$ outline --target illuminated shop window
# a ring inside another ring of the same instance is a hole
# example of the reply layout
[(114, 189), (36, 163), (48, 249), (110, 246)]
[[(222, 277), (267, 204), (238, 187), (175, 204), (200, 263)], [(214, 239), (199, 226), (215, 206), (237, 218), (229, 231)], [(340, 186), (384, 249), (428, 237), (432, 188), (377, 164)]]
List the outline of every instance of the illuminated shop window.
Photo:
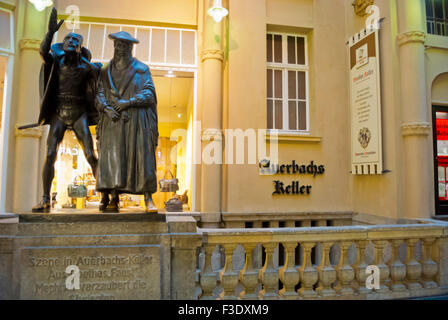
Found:
[(300, 131), (305, 132), (309, 131), (308, 111), (309, 107), (308, 86), (308, 77), (307, 40), (305, 36), (288, 34), (268, 33), (267, 36), (267, 129), (274, 129), (292, 131)]
[[(8, 76), (8, 66), (9, 58), (13, 56), (14, 52), (14, 27), (13, 13), (9, 10), (0, 8), (0, 73), (0, 129), (3, 127), (2, 120), (3, 122), (3, 114), (6, 106), (4, 104), (6, 101), (6, 91), (6, 87)], [(2, 134), (1, 129), (0, 131), (0, 138)]]
[[(126, 31), (141, 42), (134, 47), (133, 55), (139, 60), (150, 67), (158, 98), (157, 105), (159, 137), (158, 146), (156, 151), (157, 163), (157, 180), (177, 178), (180, 186), (176, 196), (182, 196), (183, 211), (190, 211), (193, 206), (193, 178), (192, 169), (194, 113), (195, 108), (197, 60), (196, 37), (196, 30), (88, 22), (79, 22), (79, 28), (67, 30), (64, 26), (55, 37), (55, 42), (60, 42), (66, 33), (71, 31), (83, 35), (84, 39), (83, 45), (91, 51), (93, 62), (109, 63), (114, 53), (113, 41), (108, 38), (109, 34), (121, 31)], [(56, 166), (56, 176), (52, 191), (57, 200), (56, 209), (75, 208), (95, 209), (99, 207), (100, 194), (95, 191), (96, 180), (74, 135), (71, 131), (65, 136), (60, 149)], [(144, 207), (143, 196), (137, 195), (121, 194), (121, 209), (132, 209)], [(154, 205), (160, 209), (165, 209), (165, 203), (174, 197), (174, 192), (161, 192), (159, 183), (158, 190), (153, 196)], [(88, 189), (86, 198), (81, 200), (69, 197), (68, 192), (68, 185), (83, 184)], [(96, 129), (91, 126), (92, 138), (96, 141)]]
[(448, 36), (448, 28), (447, 30), (448, 22), (448, 0), (425, 0), (426, 2), (427, 29), (427, 33), (437, 35)]

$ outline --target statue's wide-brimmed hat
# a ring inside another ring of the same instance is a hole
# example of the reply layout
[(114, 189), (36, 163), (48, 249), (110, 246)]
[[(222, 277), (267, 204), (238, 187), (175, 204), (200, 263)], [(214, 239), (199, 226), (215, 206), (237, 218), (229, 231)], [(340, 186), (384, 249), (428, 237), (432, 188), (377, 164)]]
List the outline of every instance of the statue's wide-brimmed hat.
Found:
[(139, 42), (140, 41), (134, 38), (128, 33), (124, 31), (119, 31), (121, 32), (114, 33), (109, 35), (108, 37), (113, 40), (120, 40), (128, 42), (134, 44), (138, 44)]

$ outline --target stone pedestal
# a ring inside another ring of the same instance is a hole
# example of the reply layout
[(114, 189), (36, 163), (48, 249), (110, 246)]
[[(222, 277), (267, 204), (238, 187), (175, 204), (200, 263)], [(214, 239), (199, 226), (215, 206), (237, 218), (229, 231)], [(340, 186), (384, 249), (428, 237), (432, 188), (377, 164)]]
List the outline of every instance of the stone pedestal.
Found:
[(132, 213), (104, 214), (86, 213), (82, 214), (20, 214), (14, 219), (0, 220), (0, 275), (1, 299), (65, 299), (69, 300), (126, 299), (194, 299), (194, 288), (190, 288), (194, 281), (194, 276), (196, 269), (196, 250), (200, 245), (200, 239), (196, 232), (196, 221), (191, 217), (169, 217), (159, 214)]

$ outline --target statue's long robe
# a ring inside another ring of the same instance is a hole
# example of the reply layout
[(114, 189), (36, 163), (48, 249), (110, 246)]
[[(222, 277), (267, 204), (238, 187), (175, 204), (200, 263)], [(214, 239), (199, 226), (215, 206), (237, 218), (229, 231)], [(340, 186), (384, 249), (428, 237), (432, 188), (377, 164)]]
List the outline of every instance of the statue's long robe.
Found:
[[(97, 182), (97, 190), (101, 192), (115, 190), (121, 193), (137, 194), (152, 193), (157, 192), (156, 161), (155, 153), (158, 141), (158, 124), (156, 92), (149, 68), (134, 58), (128, 68), (120, 72), (112, 72), (113, 65), (112, 61), (102, 69), (98, 83), (97, 107), (100, 113), (100, 120), (97, 130), (99, 160)], [(121, 114), (120, 120), (114, 122), (103, 112), (106, 105), (112, 106), (117, 99), (129, 99), (135, 98), (137, 103)], [(114, 74), (119, 76), (114, 78)]]

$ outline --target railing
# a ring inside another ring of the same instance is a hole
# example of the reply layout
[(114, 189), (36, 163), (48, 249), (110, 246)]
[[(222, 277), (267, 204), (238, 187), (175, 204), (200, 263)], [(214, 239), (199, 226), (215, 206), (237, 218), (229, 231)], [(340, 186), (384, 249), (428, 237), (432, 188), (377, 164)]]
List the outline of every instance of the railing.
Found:
[(353, 213), (349, 212), (329, 213), (307, 212), (301, 213), (222, 213), (222, 228), (243, 228), (247, 229), (254, 228), (288, 228), (311, 227), (342, 226), (348, 226), (353, 224)]
[[(383, 299), (427, 296), (448, 293), (447, 265), (448, 233), (448, 224), (432, 221), (425, 223), (404, 225), (298, 228), (274, 229), (203, 229), (199, 231), (202, 235), (202, 247), (198, 256), (197, 299), (241, 299), (245, 300), (262, 299)], [(371, 265), (376, 266), (379, 271), (379, 287), (370, 289), (366, 286), (369, 275), (365, 270)]]

